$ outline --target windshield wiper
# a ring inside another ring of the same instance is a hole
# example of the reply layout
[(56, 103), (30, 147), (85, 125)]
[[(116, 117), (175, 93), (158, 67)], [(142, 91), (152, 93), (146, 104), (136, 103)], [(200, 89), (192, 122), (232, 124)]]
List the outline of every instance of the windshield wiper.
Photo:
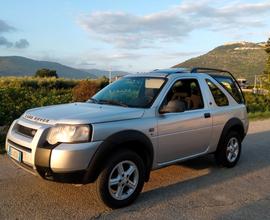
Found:
[(114, 100), (99, 100), (98, 103), (101, 104), (108, 104), (121, 106), (125, 107), (129, 107), (129, 106), (121, 102)]

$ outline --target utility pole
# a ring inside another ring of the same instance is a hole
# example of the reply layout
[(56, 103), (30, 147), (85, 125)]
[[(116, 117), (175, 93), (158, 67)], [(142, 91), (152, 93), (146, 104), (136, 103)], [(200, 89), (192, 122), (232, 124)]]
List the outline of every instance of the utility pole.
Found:
[(254, 82), (254, 86), (253, 90), (256, 91), (256, 90), (257, 84), (256, 86), (257, 82), (257, 75), (255, 75)]
[(112, 80), (112, 76), (111, 65), (109, 68), (109, 84), (111, 84)]

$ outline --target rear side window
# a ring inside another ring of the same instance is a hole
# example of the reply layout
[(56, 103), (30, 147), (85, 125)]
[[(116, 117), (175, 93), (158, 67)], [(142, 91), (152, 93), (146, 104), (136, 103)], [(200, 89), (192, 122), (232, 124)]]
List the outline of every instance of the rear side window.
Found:
[(218, 81), (223, 88), (226, 89), (235, 100), (238, 104), (244, 103), (244, 99), (240, 90), (239, 86), (237, 85), (236, 84), (231, 77), (223, 76), (210, 75), (214, 78), (214, 79)]
[(229, 102), (226, 96), (214, 83), (209, 80), (206, 80), (207, 83), (210, 90), (212, 94), (216, 104), (218, 105), (216, 106), (228, 106), (229, 104)]

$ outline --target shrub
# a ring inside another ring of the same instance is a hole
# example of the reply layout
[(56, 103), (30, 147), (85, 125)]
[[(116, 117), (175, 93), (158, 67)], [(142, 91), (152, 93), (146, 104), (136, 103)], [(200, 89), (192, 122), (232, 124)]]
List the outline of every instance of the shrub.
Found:
[(8, 125), (15, 119), (21, 116), (25, 110), (31, 108), (49, 105), (64, 103), (71, 102), (72, 100), (72, 94), (70, 89), (58, 89), (60, 90), (54, 89), (49, 90), (42, 88), (44, 89), (20, 88), (0, 88), (0, 126), (4, 125)]
[(6, 153), (5, 152), (5, 148), (4, 150), (5, 143), (6, 135), (8, 131), (8, 128), (10, 127), (6, 126), (0, 126), (0, 154)]
[(0, 77), (0, 126), (5, 125), (9, 126), (12, 121), (17, 118), (21, 116), (25, 110), (36, 107), (56, 104), (67, 103), (73, 101), (84, 101), (88, 99), (99, 90), (108, 84), (108, 80), (106, 78), (102, 78), (97, 80), (82, 80), (84, 81), (75, 80), (48, 78), (20, 77)]
[(52, 70), (44, 68), (42, 69), (40, 69), (36, 71), (35, 76), (36, 77), (42, 77), (40, 78), (49, 77), (53, 77), (58, 78), (58, 76), (56, 72), (56, 70)]
[(12, 87), (13, 88), (25, 88), (42, 89), (40, 88), (47, 89), (70, 89), (74, 87), (78, 84), (79, 80), (75, 80), (59, 78), (60, 79), (52, 78), (44, 78), (24, 77), (0, 77), (0, 88)]
[(268, 95), (262, 95), (249, 93), (245, 93), (245, 96), (250, 113), (261, 112), (265, 112), (270, 111), (270, 96)]
[(80, 82), (79, 83), (79, 84), (73, 88), (72, 95), (73, 93), (73, 100), (81, 102), (86, 101), (94, 95), (100, 89), (100, 85), (96, 82), (92, 80), (84, 80)]
[(106, 77), (104, 76), (96, 80), (100, 85), (100, 89), (102, 89), (108, 85), (109, 83), (109, 79)]

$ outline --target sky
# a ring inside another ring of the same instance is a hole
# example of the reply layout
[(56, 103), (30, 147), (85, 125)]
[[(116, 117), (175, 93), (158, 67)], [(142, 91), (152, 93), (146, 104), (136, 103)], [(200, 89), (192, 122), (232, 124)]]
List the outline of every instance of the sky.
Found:
[(265, 41), (270, 37), (270, 1), (238, 0), (234, 1), (222, 0), (179, 1), (175, 0), (71, 0), (24, 0), (0, 0), (0, 56), (23, 56), (34, 59), (59, 62), (76, 68), (91, 69), (122, 70), (130, 72), (142, 72), (160, 68), (168, 68), (187, 59), (203, 54), (216, 47), (227, 42), (242, 41), (260, 42)]

